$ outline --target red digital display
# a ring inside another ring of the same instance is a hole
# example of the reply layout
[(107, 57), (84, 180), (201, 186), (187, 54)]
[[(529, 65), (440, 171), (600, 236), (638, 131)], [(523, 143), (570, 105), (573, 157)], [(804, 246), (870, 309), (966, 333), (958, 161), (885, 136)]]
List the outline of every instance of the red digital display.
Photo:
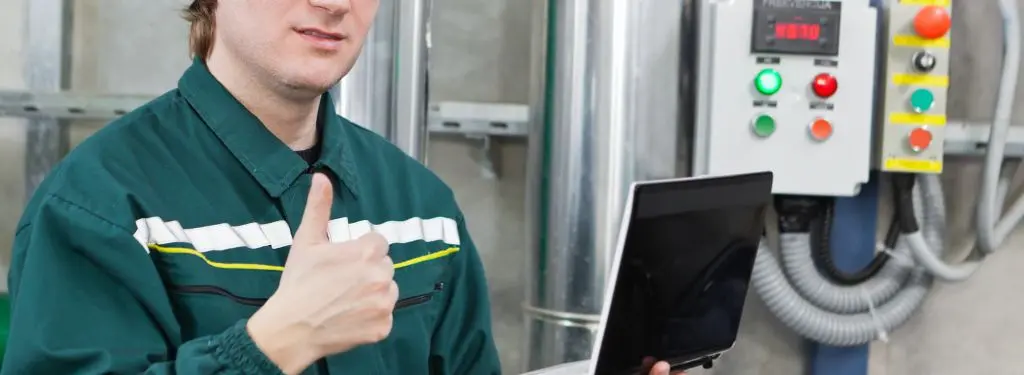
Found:
[(779, 40), (817, 40), (820, 38), (821, 30), (821, 25), (816, 23), (777, 22), (775, 26), (775, 38)]

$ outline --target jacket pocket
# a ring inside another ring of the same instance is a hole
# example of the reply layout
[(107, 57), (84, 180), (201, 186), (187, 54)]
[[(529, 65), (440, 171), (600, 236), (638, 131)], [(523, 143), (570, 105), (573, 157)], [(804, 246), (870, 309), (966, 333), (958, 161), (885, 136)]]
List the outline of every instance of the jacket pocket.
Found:
[(221, 296), (242, 305), (259, 307), (264, 305), (268, 298), (257, 298), (243, 297), (232, 293), (221, 287), (209, 285), (176, 285), (169, 288), (172, 293), (181, 294), (200, 294)]
[(241, 319), (247, 319), (266, 303), (266, 298), (256, 298), (243, 295), (226, 287), (211, 285), (200, 285), (169, 285), (167, 289), (181, 333), (183, 340), (187, 340), (219, 333), (236, 323)]
[(429, 292), (400, 299), (396, 302), (394, 310), (396, 311), (426, 303), (432, 300), (435, 294), (443, 290), (444, 286), (444, 282), (439, 282), (434, 285), (434, 289)]

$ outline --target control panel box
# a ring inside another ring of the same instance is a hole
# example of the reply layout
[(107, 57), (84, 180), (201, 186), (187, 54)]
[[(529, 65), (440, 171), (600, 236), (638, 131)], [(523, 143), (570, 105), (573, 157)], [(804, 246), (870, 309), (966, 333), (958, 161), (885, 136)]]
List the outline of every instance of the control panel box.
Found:
[(950, 0), (900, 0), (891, 2), (887, 11), (887, 46), (885, 58), (884, 93), (882, 97), (882, 113), (879, 149), (879, 169), (888, 172), (941, 173), (943, 166), (945, 127), (947, 120), (947, 103), (949, 80), (951, 9)]
[(866, 1), (780, 0), (748, 0), (711, 3), (711, 57), (705, 60), (710, 70), (706, 124), (706, 154), (706, 172), (710, 174), (730, 174), (769, 170), (775, 174), (773, 189), (776, 194), (854, 196), (869, 178), (872, 154), (878, 11)]

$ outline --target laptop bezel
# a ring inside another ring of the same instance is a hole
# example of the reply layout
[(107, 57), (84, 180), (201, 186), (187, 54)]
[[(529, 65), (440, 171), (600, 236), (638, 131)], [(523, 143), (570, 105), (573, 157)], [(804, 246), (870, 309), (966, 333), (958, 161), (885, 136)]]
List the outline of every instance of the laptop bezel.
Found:
[[(723, 182), (739, 178), (758, 178), (767, 179), (769, 190), (771, 189), (773, 177), (772, 172), (756, 172), (752, 173), (721, 175), (707, 175), (633, 182), (631, 185), (624, 205), (622, 218), (620, 222), (612, 266), (608, 274), (609, 280), (606, 286), (601, 314), (589, 362), (589, 375), (596, 375), (600, 355), (611, 307), (613, 303), (614, 291), (616, 287), (627, 236), (632, 219), (636, 200), (636, 193), (640, 187), (645, 186), (664, 184), (689, 183), (698, 183), (709, 180), (723, 180)], [(710, 352), (700, 358), (697, 358), (680, 363), (670, 363), (674, 371), (676, 366), (699, 363), (705, 360), (710, 361), (719, 357), (733, 348), (736, 342), (735, 338), (729, 347), (719, 351)], [(770, 190), (767, 195), (771, 196)]]

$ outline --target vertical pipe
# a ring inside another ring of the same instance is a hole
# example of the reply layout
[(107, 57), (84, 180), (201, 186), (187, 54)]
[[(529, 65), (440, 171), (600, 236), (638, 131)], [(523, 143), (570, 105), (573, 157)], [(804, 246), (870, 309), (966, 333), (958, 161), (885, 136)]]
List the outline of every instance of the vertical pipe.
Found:
[[(589, 358), (604, 297), (606, 279), (628, 186), (637, 179), (671, 177), (675, 172), (677, 119), (676, 110), (681, 0), (656, 0), (640, 2), (592, 0), (537, 1), (536, 5), (547, 7), (546, 23), (534, 24), (535, 38), (534, 75), (533, 99), (534, 121), (530, 142), (528, 213), (531, 250), (527, 266), (527, 299), (524, 308), (527, 333), (526, 370)], [(537, 14), (533, 22), (544, 22), (545, 16)], [(667, 12), (671, 15), (675, 17), (659, 18)]]
[(557, 0), (531, 0), (531, 31), (529, 105), (530, 109), (526, 159), (526, 181), (524, 209), (526, 245), (527, 253), (525, 257), (524, 280), (525, 295), (524, 308), (524, 338), (521, 349), (524, 354), (519, 370), (529, 370), (541, 367), (534, 363), (544, 360), (535, 358), (538, 354), (535, 350), (536, 342), (540, 337), (536, 323), (531, 320), (531, 314), (527, 313), (529, 307), (537, 305), (538, 292), (543, 291), (543, 284), (539, 278), (544, 273), (545, 243), (546, 216), (542, 214), (547, 204), (546, 186), (548, 145), (550, 124), (547, 108), (549, 88), (548, 82), (551, 62), (550, 43), (548, 43), (550, 19), (549, 9)]
[(359, 58), (351, 70), (331, 91), (338, 114), (394, 142), (393, 127), (393, 105), (394, 85), (396, 28), (397, 24), (396, 0), (382, 0), (376, 18), (366, 40)]
[[(70, 80), (69, 73), (70, 62), (68, 56), (70, 50), (71, 4), (66, 0), (32, 0), (26, 2), (25, 76), (28, 89), (35, 91), (58, 91), (68, 88)], [(48, 173), (59, 161), (69, 148), (68, 125), (65, 121), (54, 119), (34, 119), (28, 121), (26, 140), (25, 171), (25, 195), (30, 197)]]
[(394, 142), (399, 148), (418, 160), (425, 161), (426, 118), (428, 98), (428, 58), (430, 42), (429, 19), (431, 0), (396, 0), (397, 14), (396, 58), (397, 62), (394, 102), (395, 115)]
[(708, 167), (707, 155), (709, 147), (708, 142), (710, 138), (710, 122), (711, 74), (713, 15), (714, 1), (703, 1), (695, 3), (695, 8), (698, 21), (695, 47), (696, 53), (696, 68), (694, 96), (694, 107), (695, 115), (694, 120), (691, 159), (691, 175), (703, 175), (707, 173)]

